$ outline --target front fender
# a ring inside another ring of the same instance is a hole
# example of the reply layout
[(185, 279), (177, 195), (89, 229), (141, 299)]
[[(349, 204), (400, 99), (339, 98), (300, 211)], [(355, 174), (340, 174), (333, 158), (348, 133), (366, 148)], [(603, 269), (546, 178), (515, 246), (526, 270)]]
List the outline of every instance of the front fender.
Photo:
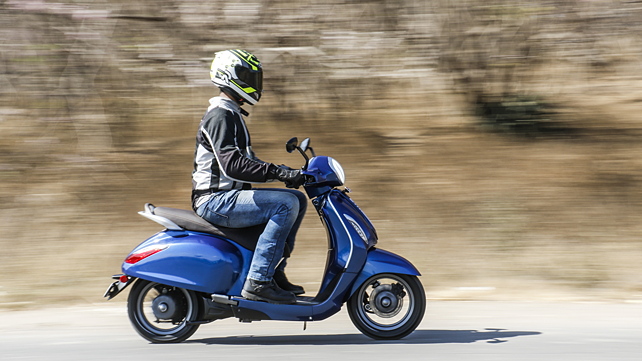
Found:
[(372, 248), (368, 253), (366, 262), (363, 268), (356, 278), (348, 295), (348, 297), (352, 296), (365, 281), (373, 275), (386, 273), (401, 274), (417, 276), (421, 276), (420, 272), (409, 261), (402, 257), (391, 252), (375, 248)]

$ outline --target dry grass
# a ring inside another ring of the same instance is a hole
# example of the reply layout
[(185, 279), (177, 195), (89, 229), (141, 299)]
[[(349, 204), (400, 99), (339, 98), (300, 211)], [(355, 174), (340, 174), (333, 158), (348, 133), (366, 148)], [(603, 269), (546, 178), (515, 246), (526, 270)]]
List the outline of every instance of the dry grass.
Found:
[[(642, 257), (642, 167), (641, 86), (638, 36), (630, 3), (594, 2), (572, 6), (550, 1), (540, 7), (512, 2), (457, 13), (467, 3), (406, 1), (379, 7), (333, 1), (294, 11), (281, 1), (271, 17), (261, 18), (263, 2), (245, 9), (221, 6), (196, 11), (186, 1), (177, 7), (140, 7), (111, 2), (111, 16), (89, 23), (67, 14), (73, 7), (37, 9), (38, 2), (27, 10), (10, 9), (0, 20), (7, 49), (1, 59), (0, 216), (3, 226), (0, 238), (0, 308), (36, 307), (62, 302), (97, 302), (128, 251), (160, 228), (135, 214), (145, 202), (188, 209), (194, 133), (213, 90), (207, 80), (207, 62), (216, 49), (241, 46), (254, 50), (266, 64), (266, 81), (270, 87), (250, 118), (254, 145), (261, 159), (297, 166), (300, 158), (283, 152), (283, 144), (290, 136), (312, 137), (316, 152), (336, 157), (345, 167), (353, 197), (373, 221), (380, 235), (380, 246), (406, 256), (421, 270), (429, 298), (581, 298), (641, 300), (640, 261)], [(539, 125), (552, 125), (547, 132), (513, 132), (511, 128), (494, 127), (474, 116), (478, 100), (495, 100), (500, 94), (525, 95), (554, 106), (554, 111)], [(309, 212), (290, 266), (291, 278), (314, 291), (325, 263), (325, 234), (313, 212)], [(243, 10), (255, 17), (260, 36), (251, 41), (242, 40), (230, 25)], [(222, 12), (218, 28), (196, 20)], [(340, 7), (347, 17), (313, 16)], [(211, 38), (228, 40), (212, 45)], [(524, 56), (524, 43), (533, 49)]]

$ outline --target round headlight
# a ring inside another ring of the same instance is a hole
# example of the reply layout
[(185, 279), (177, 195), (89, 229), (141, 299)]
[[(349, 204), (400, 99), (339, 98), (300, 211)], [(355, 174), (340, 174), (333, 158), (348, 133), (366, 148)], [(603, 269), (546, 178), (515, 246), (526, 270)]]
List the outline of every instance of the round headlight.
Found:
[(341, 184), (341, 185), (345, 184), (345, 174), (343, 169), (339, 162), (334, 159), (329, 157), (328, 160), (329, 165), (334, 172), (337, 176)]

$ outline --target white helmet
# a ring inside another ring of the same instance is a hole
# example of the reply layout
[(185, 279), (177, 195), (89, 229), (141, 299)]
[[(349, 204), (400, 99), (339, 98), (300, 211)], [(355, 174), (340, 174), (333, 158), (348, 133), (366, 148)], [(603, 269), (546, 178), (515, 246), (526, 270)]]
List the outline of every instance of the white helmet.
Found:
[(211, 65), (210, 76), (214, 84), (225, 90), (231, 91), (237, 95), (242, 104), (243, 100), (252, 106), (259, 101), (262, 91), (262, 69), (260, 61), (252, 54), (244, 50), (234, 49), (217, 52)]

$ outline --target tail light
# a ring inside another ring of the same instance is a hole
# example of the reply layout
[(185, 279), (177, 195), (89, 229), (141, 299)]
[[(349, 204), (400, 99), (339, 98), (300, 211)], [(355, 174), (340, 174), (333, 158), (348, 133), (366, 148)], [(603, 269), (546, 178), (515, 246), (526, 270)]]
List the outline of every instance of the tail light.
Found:
[(163, 250), (167, 248), (167, 246), (155, 246), (148, 248), (144, 248), (136, 252), (131, 254), (126, 258), (124, 262), (130, 264), (134, 264)]

